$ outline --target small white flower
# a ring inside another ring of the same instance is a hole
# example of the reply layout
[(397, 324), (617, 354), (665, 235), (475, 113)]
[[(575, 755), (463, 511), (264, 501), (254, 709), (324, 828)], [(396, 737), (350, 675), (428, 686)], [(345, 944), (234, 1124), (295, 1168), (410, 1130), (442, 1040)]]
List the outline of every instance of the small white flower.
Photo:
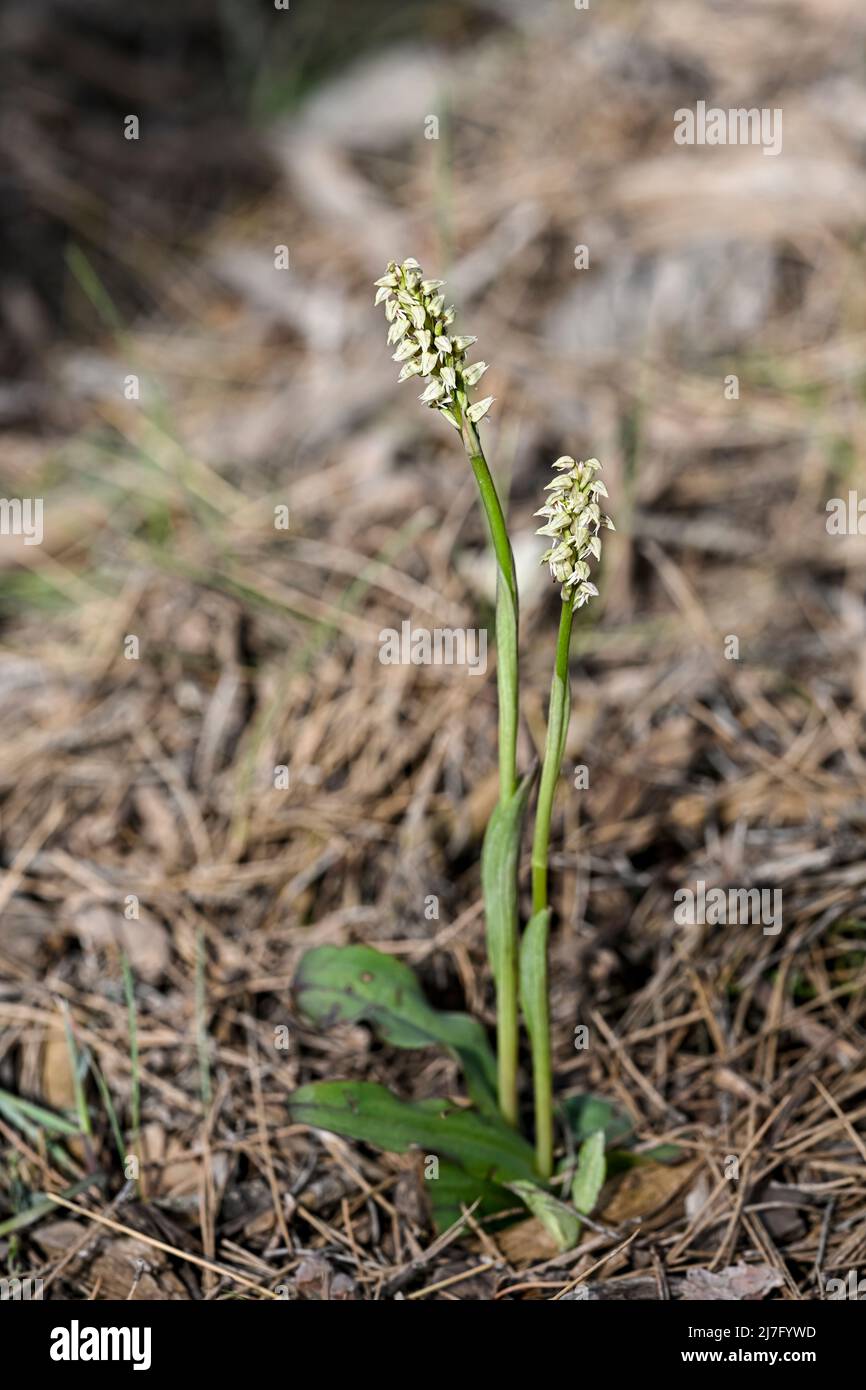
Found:
[(445, 388), (442, 382), (433, 379), (419, 398), (423, 403), (427, 404), (438, 401), (442, 397), (445, 392)]
[(467, 386), (471, 387), (475, 386), (487, 369), (487, 363), (480, 361), (465, 368), (463, 375), (463, 379)]
[(470, 406), (466, 411), (467, 418), (473, 423), (480, 421), (490, 408), (493, 403), (495, 398), (490, 396)]
[(397, 351), (393, 355), (393, 360), (397, 362), (401, 362), (414, 355), (419, 351), (419, 345), (411, 339), (408, 339), (401, 343)]

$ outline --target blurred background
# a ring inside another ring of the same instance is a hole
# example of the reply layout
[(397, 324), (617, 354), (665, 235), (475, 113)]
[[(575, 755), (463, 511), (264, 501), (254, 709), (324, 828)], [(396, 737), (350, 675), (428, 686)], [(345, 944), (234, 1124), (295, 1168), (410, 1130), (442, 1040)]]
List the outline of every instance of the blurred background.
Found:
[[(413, 255), (440, 279), (489, 367), (484, 443), (508, 507), (521, 579), (525, 766), (542, 742), (557, 610), (533, 516), (558, 454), (601, 458), (617, 533), (606, 537), (599, 598), (580, 613), (573, 651), (574, 709), (555, 821), (553, 973), (559, 1089), (599, 1090), (627, 1108), (640, 1136), (675, 1138), (690, 1160), (678, 1186), (642, 1197), (676, 1263), (757, 1251), (791, 1287), (812, 1277), (821, 1213), (798, 1211), (783, 1231), (728, 1212), (716, 1190), (720, 1154), (737, 1150), (786, 1096), (792, 1102), (750, 1162), (753, 1188), (832, 1189), (843, 1216), (829, 1243), (844, 1266), (863, 1251), (862, 1158), (811, 1080), (816, 1072), (857, 1119), (863, 1102), (866, 534), (828, 534), (827, 501), (861, 488), (866, 406), (866, 14), (856, 0), (622, 0), (578, 10), (569, 0), (369, 0), (276, 6), (255, 1), (7, 0), (0, 17), (0, 467), (4, 497), (44, 498), (44, 543), (0, 537), (0, 1122), (10, 1150), (0, 1181), (0, 1243), (9, 1267), (43, 1269), (89, 1228), (36, 1214), (42, 1189), (123, 1192), (125, 1144), (139, 1158), (150, 1205), (126, 1203), (123, 1219), (267, 1279), (329, 1241), (296, 1216), (295, 1196), (327, 1225), (358, 1192), (352, 1171), (389, 1185), (412, 1244), (426, 1229), (409, 1162), (330, 1148), (285, 1124), (284, 1093), (299, 1080), (357, 1074), (419, 1097), (456, 1084), (447, 1059), (384, 1054), (359, 1027), (319, 1036), (292, 1015), (289, 985), (300, 950), (313, 943), (369, 940), (416, 965), (433, 1000), (493, 1019), (477, 876), (480, 836), (496, 795), (496, 686), (449, 667), (381, 666), (382, 628), (488, 625), (494, 584), (472, 477), (451, 429), (397, 381), (371, 285), (389, 259)], [(672, 923), (672, 893), (694, 881), (784, 889), (785, 926), (779, 939), (750, 926), (684, 931)], [(782, 109), (783, 151), (674, 144), (674, 112), (697, 105)], [(127, 1296), (135, 1256), (118, 1240), (63, 1268), (52, 1296)], [(136, 1297), (220, 1297), (220, 1282), (167, 1263)], [(362, 1198), (354, 1232), (372, 1263), (343, 1274), (359, 1298), (378, 1258), (398, 1260), (400, 1235), (379, 1238)], [(575, 1052), (574, 1026), (593, 1022), (600, 1045)], [(129, 1052), (130, 987), (138, 1017), (138, 1055)], [(287, 1025), (293, 1045), (275, 1052), (274, 1029)], [(462, 1296), (492, 1297), (480, 1278)]]

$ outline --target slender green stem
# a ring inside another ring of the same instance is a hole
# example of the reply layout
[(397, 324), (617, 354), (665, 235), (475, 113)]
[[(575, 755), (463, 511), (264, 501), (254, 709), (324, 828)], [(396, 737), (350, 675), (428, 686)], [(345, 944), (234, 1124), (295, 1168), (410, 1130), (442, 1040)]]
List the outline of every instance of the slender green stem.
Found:
[[(548, 909), (548, 868), (550, 829), (554, 797), (560, 772), (570, 711), (568, 663), (573, 614), (572, 601), (562, 602), (554, 673), (551, 686), (549, 713), (544, 758), (539, 789), (532, 849), (532, 882), (533, 916)], [(543, 1177), (550, 1178), (553, 1166), (553, 1100), (551, 1047), (546, 955), (547, 923), (545, 919), (543, 942), (545, 987), (542, 992), (542, 1015), (532, 1042), (537, 1165)]]
[(513, 980), (503, 981), (497, 990), (497, 1072), (499, 1105), (504, 1119), (516, 1128), (518, 1124), (518, 1068), (519, 1034), (517, 958), (517, 943), (515, 939)]
[[(518, 595), (515, 565), (502, 506), (475, 426), (464, 417), (464, 443), (477, 483), (487, 519), (497, 564), (496, 628), (497, 652), (497, 681), (499, 716), (499, 803), (503, 807), (517, 791), (518, 677)], [(518, 887), (516, 867), (513, 882), (509, 884), (508, 937), (501, 955), (504, 965), (496, 976), (498, 1085), (500, 1109), (507, 1120), (516, 1126), (518, 1115), (517, 1075), (518, 1067)]]
[(500, 800), (507, 800), (515, 791), (517, 784), (516, 753), (518, 718), (518, 672), (517, 665), (518, 601), (516, 571), (505, 519), (500, 500), (475, 427), (466, 421), (468, 435), (466, 446), (487, 518), (497, 564), (497, 679), (499, 706), (499, 746)]
[(568, 600), (562, 603), (554, 672), (551, 688), (546, 744), (539, 789), (532, 849), (532, 879), (533, 913), (548, 907), (548, 853), (553, 802), (561, 765), (570, 710), (568, 664), (573, 614), (572, 602)]

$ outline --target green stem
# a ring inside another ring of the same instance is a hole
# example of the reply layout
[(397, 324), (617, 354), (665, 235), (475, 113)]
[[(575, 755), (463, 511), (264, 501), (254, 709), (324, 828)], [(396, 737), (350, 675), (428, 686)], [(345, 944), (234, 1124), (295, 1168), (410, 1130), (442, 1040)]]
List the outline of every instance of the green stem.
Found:
[[(562, 602), (554, 673), (551, 685), (549, 713), (544, 758), (539, 788), (531, 857), (533, 916), (548, 909), (548, 866), (550, 831), (553, 803), (561, 766), (570, 712), (569, 677), (569, 653), (573, 615), (572, 601)], [(550, 1178), (553, 1165), (553, 1109), (552, 1066), (548, 990), (543, 990), (543, 1015), (533, 1042), (533, 1071), (537, 1164), (543, 1177)], [(546, 978), (546, 925), (544, 942)]]
[(568, 666), (573, 614), (572, 602), (568, 600), (562, 603), (554, 672), (551, 688), (546, 744), (539, 788), (532, 852), (532, 875), (533, 913), (548, 907), (548, 853), (553, 802), (560, 771), (570, 711)]
[[(517, 787), (518, 679), (518, 623), (519, 617), (516, 569), (502, 506), (475, 427), (464, 415), (464, 444), (475, 476), (486, 515), (497, 565), (496, 611), (497, 681), (499, 715), (499, 803), (504, 806), (514, 795)], [(503, 956), (508, 965), (496, 978), (498, 1083), (500, 1109), (509, 1123), (516, 1125), (518, 1116), (517, 1072), (518, 1068), (518, 882), (515, 868), (514, 881), (510, 884), (509, 939)]]
[(518, 622), (518, 597), (515, 565), (502, 506), (475, 427), (466, 420), (467, 436), (466, 447), (487, 518), (497, 564), (496, 634), (497, 644), (497, 679), (499, 706), (499, 747), (500, 801), (508, 800), (517, 788), (518, 669), (517, 646)]

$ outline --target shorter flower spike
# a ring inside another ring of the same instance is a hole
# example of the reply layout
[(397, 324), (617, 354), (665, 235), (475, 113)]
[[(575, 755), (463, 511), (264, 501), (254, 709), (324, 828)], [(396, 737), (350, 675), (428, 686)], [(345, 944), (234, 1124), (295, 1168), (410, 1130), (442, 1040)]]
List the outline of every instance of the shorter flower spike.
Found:
[(611, 518), (600, 511), (597, 498), (608, 494), (604, 484), (594, 476), (601, 466), (596, 458), (578, 462), (568, 456), (562, 456), (552, 464), (559, 474), (544, 489), (550, 493), (546, 505), (535, 514), (548, 520), (536, 533), (550, 538), (555, 542), (541, 558), (541, 563), (548, 563), (553, 580), (561, 585), (561, 596), (564, 601), (571, 598), (574, 608), (579, 608), (599, 592), (590, 580), (589, 556), (599, 561), (601, 552), (600, 528), (615, 529)]
[(390, 261), (385, 275), (376, 281), (375, 305), (383, 304), (389, 327), (387, 342), (396, 348), (392, 360), (403, 365), (398, 379), (402, 381), (417, 375), (430, 382), (420, 398), (424, 403), (437, 410), (462, 434), (464, 419), (477, 424), (489, 410), (493, 396), (470, 405), (467, 392), (477, 384), (486, 369), (486, 363), (466, 364), (466, 352), (477, 339), (471, 335), (453, 336), (450, 329), (455, 317), (454, 308), (445, 308), (445, 298), (440, 292), (444, 282), (436, 279), (425, 279), (417, 261), (410, 257), (400, 265)]

